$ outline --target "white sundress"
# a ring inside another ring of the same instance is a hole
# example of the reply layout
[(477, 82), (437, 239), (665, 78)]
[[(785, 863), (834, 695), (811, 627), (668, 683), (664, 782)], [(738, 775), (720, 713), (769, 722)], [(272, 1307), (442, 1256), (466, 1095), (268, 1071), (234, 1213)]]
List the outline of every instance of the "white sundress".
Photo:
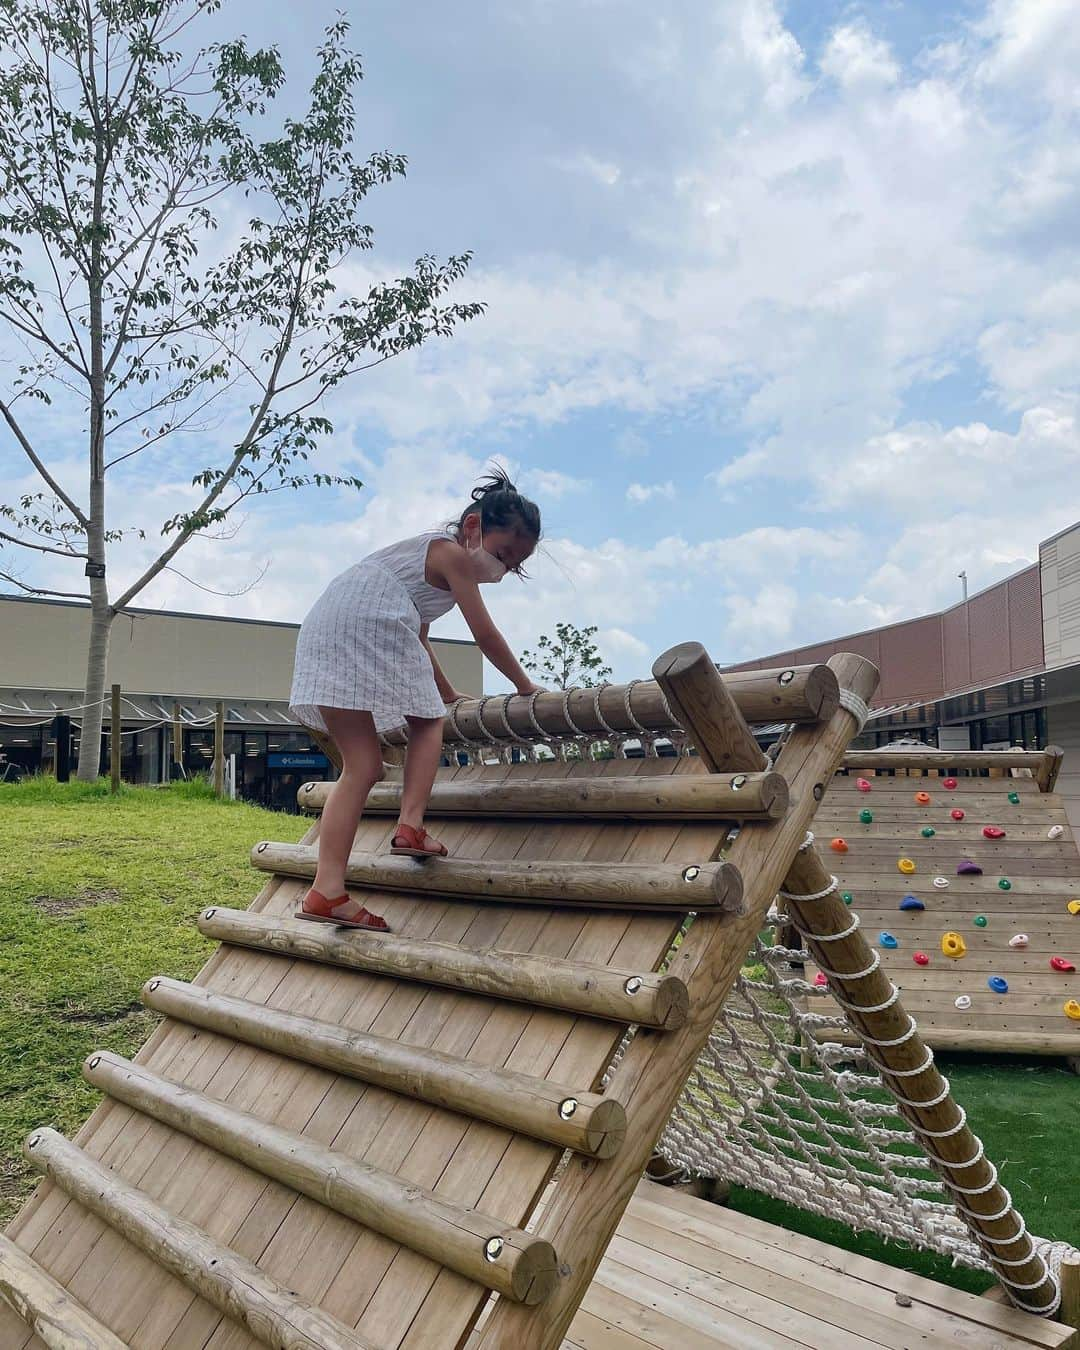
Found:
[(448, 612), (456, 604), (451, 593), (432, 586), (424, 579), (428, 550), (434, 540), (450, 537), (444, 530), (411, 537), (373, 553), (332, 580), (304, 620), (298, 636), (289, 711), (303, 725), (326, 732), (319, 706), (372, 712), (377, 732), (399, 727), (407, 717), (441, 718), (446, 710), (437, 688), (429, 655), (420, 641), (420, 627)]

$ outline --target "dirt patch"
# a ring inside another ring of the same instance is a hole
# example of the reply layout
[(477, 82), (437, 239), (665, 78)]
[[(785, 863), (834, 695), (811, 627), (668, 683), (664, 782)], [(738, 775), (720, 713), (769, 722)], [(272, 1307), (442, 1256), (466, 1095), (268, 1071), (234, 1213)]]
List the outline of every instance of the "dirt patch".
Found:
[(95, 904), (118, 902), (121, 898), (120, 893), (114, 889), (108, 888), (100, 889), (87, 887), (68, 897), (58, 897), (46, 895), (39, 895), (31, 898), (31, 902), (39, 912), (51, 915), (64, 915)]
[(140, 1002), (134, 1001), (118, 1009), (92, 1012), (78, 1009), (57, 1011), (58, 1020), (68, 1023), (103, 1026), (122, 1022), (135, 1013), (143, 1013), (147, 1011)]

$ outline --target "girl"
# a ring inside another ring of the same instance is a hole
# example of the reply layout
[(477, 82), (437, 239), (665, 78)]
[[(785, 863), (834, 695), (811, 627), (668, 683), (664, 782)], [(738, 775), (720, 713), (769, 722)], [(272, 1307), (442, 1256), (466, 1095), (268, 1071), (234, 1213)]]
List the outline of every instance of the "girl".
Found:
[(540, 510), (500, 471), (482, 480), (455, 526), (406, 539), (372, 554), (334, 579), (305, 619), (298, 636), (290, 710), (303, 725), (329, 733), (343, 757), (343, 770), (322, 814), (315, 882), (301, 905), (300, 918), (386, 932), (388, 924), (345, 893), (345, 866), (369, 791), (384, 775), (378, 733), (408, 723), (409, 731), (399, 820), (390, 851), (417, 857), (445, 856), (448, 850), (424, 830), (424, 816), (441, 754), (444, 705), (461, 697), (448, 682), (427, 639), (431, 622), (458, 605), (482, 653), (524, 694), (538, 691), (493, 623), (477, 586), (497, 582), (509, 571), (520, 573), (541, 535)]

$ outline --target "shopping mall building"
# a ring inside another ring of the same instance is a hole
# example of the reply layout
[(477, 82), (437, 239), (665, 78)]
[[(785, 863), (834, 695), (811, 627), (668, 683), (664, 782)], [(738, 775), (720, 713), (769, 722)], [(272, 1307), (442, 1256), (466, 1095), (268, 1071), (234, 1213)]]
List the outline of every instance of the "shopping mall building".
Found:
[(871, 719), (856, 746), (869, 748), (907, 737), (949, 750), (1000, 748), (1017, 745), (1033, 750), (1054, 743), (1067, 752), (1058, 785), (1073, 825), (1080, 827), (1080, 522), (1039, 545), (1039, 561), (945, 611), (783, 652), (772, 653), (738, 667), (768, 667), (824, 660), (840, 651), (853, 651), (872, 660), (882, 673)]
[[(290, 718), (287, 705), (298, 625), (134, 609), (117, 618), (112, 628), (107, 683), (122, 686), (122, 778), (129, 783), (164, 782), (170, 771), (172, 725), (179, 720), (185, 772), (208, 771), (213, 760), (215, 704), (225, 703), (225, 757), (234, 757), (237, 795), (281, 809), (293, 809), (300, 782), (328, 777), (331, 765), (307, 732)], [(57, 737), (67, 738), (73, 767), (79, 751), (89, 613), (86, 604), (0, 595), (0, 752), (14, 772), (56, 771)], [(462, 693), (482, 693), (482, 657), (472, 642), (435, 639), (433, 643), (449, 679)], [(108, 733), (103, 736), (102, 765), (108, 767)]]

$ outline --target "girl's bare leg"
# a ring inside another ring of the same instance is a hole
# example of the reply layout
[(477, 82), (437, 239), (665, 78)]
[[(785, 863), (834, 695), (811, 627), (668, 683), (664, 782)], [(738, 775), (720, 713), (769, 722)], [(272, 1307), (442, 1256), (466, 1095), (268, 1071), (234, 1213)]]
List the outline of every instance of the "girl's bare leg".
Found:
[(443, 718), (410, 718), (408, 746), (406, 754), (399, 823), (417, 830), (422, 829), (435, 775), (442, 755), (443, 741), (442, 736)]
[(330, 735), (342, 754), (343, 770), (323, 811), (320, 824), (318, 867), (312, 888), (327, 898), (339, 898), (345, 890), (345, 869), (365, 803), (372, 786), (383, 777), (382, 755), (371, 712), (320, 707)]

